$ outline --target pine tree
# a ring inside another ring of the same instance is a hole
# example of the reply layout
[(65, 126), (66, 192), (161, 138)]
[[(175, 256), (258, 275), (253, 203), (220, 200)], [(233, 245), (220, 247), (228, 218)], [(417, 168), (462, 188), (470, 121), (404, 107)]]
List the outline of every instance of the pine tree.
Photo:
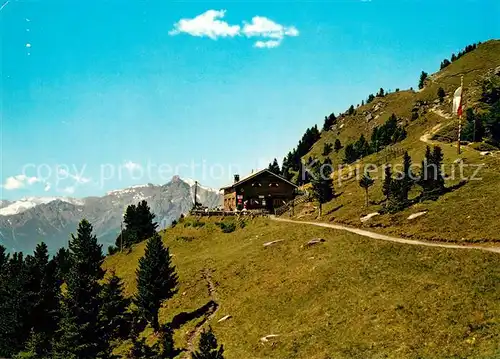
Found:
[(423, 188), (422, 199), (435, 199), (445, 191), (444, 183), (444, 179), (442, 175), (441, 167), (443, 159), (443, 155), (440, 146), (434, 146), (433, 151), (427, 146), (424, 160), (422, 162), (422, 173), (417, 183), (417, 184)]
[(176, 355), (176, 351), (175, 349), (173, 335), (173, 331), (169, 325), (162, 326), (162, 329), (160, 335), (158, 353), (159, 351), (158, 359), (174, 359)]
[(384, 170), (384, 180), (382, 188), (382, 192), (385, 197), (386, 197), (386, 201), (388, 201), (391, 193), (391, 184), (393, 180), (392, 175), (392, 170), (390, 165), (386, 164)]
[(424, 85), (425, 87), (425, 82), (428, 76), (428, 74), (426, 72), (422, 71), (420, 76), (419, 83), (418, 85), (419, 89), (423, 89)]
[[(130, 299), (124, 297), (123, 292), (123, 284), (120, 278), (113, 273), (106, 281), (103, 286), (100, 296), (102, 304), (100, 308), (99, 319), (102, 338), (103, 337), (108, 343), (120, 338), (126, 338), (128, 335), (127, 331), (130, 326), (128, 322), (127, 310), (130, 303)], [(108, 355), (112, 352), (110, 346)]]
[(446, 94), (443, 88), (441, 87), (440, 86), (437, 92), (437, 95), (439, 99), (439, 100), (441, 104), (444, 100), (444, 98)]
[(338, 139), (336, 139), (334, 144), (334, 148), (335, 152), (337, 152), (342, 148), (341, 141)]
[(164, 247), (160, 236), (156, 234), (148, 240), (144, 256), (139, 261), (139, 265), (136, 272), (137, 282), (137, 294), (135, 298), (135, 302), (144, 319), (148, 321), (157, 333), (159, 329), (158, 312), (162, 301), (169, 299), (177, 292), (178, 278), (175, 270), (175, 266), (172, 265), (168, 247)]
[(362, 134), (358, 140), (354, 145), (354, 147), (358, 157), (363, 157), (368, 155), (371, 153), (370, 146), (363, 134)]
[(370, 187), (374, 184), (374, 180), (370, 177), (368, 172), (365, 172), (359, 182), (360, 187), (362, 187), (365, 191), (366, 196), (365, 197), (365, 204), (367, 208), (369, 204), (369, 198), (368, 191)]
[(100, 353), (106, 352), (106, 344), (101, 335), (99, 323), (100, 296), (101, 286), (99, 282), (104, 277), (104, 272), (101, 267), (104, 257), (102, 251), (102, 245), (98, 244), (96, 236), (92, 234), (93, 229), (91, 224), (85, 219), (79, 223), (76, 236), (72, 234), (69, 244), (70, 258), (72, 265), (66, 277), (66, 291), (62, 300), (61, 318), (58, 334), (58, 339), (55, 345), (55, 353), (54, 358), (61, 359), (96, 359)]
[(139, 203), (137, 207), (138, 225), (139, 227), (137, 231), (138, 236), (140, 241), (150, 238), (157, 233), (158, 224), (154, 220), (156, 216), (152, 213), (150, 208), (147, 203), (148, 202), (144, 200)]
[[(27, 274), (24, 256), (22, 253), (14, 253), (8, 260), (0, 274), (0, 357), (10, 357), (16, 353), (23, 349), (24, 343), (29, 335), (29, 325), (27, 325), (30, 305), (29, 300), (29, 294), (27, 290)], [(4, 254), (2, 260), (7, 260)]]
[(444, 179), (442, 172), (442, 165), (444, 157), (441, 147), (437, 146), (433, 147), (432, 159), (432, 163), (435, 164), (436, 168), (436, 172), (434, 188), (435, 190), (438, 194), (442, 194), (445, 190)]
[(358, 153), (354, 145), (355, 144), (348, 144), (345, 148), (344, 153), (344, 157), (343, 161), (348, 164), (353, 162), (357, 160), (359, 157)]
[(59, 285), (61, 285), (65, 280), (67, 274), (68, 274), (71, 267), (71, 262), (69, 249), (60, 248), (54, 257), (53, 260), (55, 268), (56, 276)]
[(461, 134), (461, 139), (467, 141), (478, 142), (482, 141), (483, 137), (485, 134), (485, 129), (483, 124), (483, 120), (481, 116), (475, 114), (473, 108), (468, 108), (466, 111), (466, 123)]
[(269, 164), (268, 169), (270, 171), (275, 174), (279, 175), (281, 174), (281, 170), (279, 165), (277, 159), (275, 158), (272, 163)]
[(316, 167), (315, 173), (312, 180), (312, 189), (314, 196), (319, 203), (319, 212), (318, 217), (321, 217), (322, 213), (322, 205), (330, 201), (334, 197), (333, 180), (331, 177), (332, 169), (331, 165), (327, 164), (322, 164)]
[(351, 105), (348, 110), (348, 115), (353, 115), (355, 112), (354, 106), (352, 105)]
[(218, 345), (217, 340), (213, 332), (211, 327), (209, 327), (209, 330), (201, 333), (198, 351), (192, 354), (192, 359), (224, 359), (223, 354), (224, 353), (223, 344), (219, 348)]
[(336, 116), (332, 112), (329, 116), (325, 116), (323, 127), (323, 131), (329, 131), (336, 121)]
[(59, 316), (59, 296), (60, 292), (59, 285), (56, 275), (56, 264), (53, 259), (49, 261), (48, 249), (45, 243), (38, 244), (34, 252), (30, 266), (27, 265), (28, 277), (26, 285), (29, 291), (30, 313), (30, 318), (29, 327), (32, 332), (32, 348), (39, 357), (44, 357), (49, 356), (51, 349), (51, 342), (57, 328)]
[(156, 233), (159, 224), (154, 221), (156, 216), (152, 213), (150, 208), (145, 200), (144, 200), (135, 205), (129, 205), (125, 212), (124, 219), (125, 229), (118, 236), (115, 241), (115, 246), (119, 248), (130, 248), (132, 245), (151, 237)]
[(405, 151), (403, 158), (403, 175), (401, 179), (400, 178), (401, 184), (401, 196), (400, 200), (405, 206), (408, 202), (408, 196), (410, 191), (414, 184), (414, 175), (411, 170), (412, 161), (407, 151)]
[(331, 152), (333, 147), (332, 144), (328, 143), (324, 143), (322, 155), (324, 156), (328, 156)]
[(0, 245), (0, 277), (4, 272), (6, 267), (10, 256), (9, 255), (6, 251), (6, 248), (2, 245)]

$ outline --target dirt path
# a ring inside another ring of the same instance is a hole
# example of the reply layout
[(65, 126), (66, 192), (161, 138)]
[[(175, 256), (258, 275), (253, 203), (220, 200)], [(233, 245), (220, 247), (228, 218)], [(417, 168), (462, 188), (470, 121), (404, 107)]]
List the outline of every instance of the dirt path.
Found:
[(435, 126), (429, 131), (424, 134), (420, 137), (420, 141), (430, 144), (436, 143), (436, 141), (432, 141), (431, 138), (442, 128), (452, 122), (452, 115), (446, 113), (441, 110), (436, 109), (431, 107), (430, 111), (435, 114), (448, 121), (445, 123), (440, 123)]
[(430, 131), (424, 134), (420, 137), (420, 141), (430, 144), (434, 143), (436, 141), (432, 141), (431, 139), (444, 125), (445, 124), (441, 123), (432, 128)]
[(209, 321), (214, 318), (219, 308), (219, 306), (216, 300), (216, 295), (215, 286), (213, 283), (209, 270), (205, 269), (202, 272), (202, 277), (207, 283), (208, 292), (210, 297), (213, 304), (202, 320), (196, 324), (195, 328), (188, 334), (187, 339), (187, 351), (185, 355), (185, 359), (191, 359), (191, 355), (195, 350), (195, 341), (200, 335), (203, 330), (204, 325)]
[(341, 225), (336, 225), (327, 223), (315, 222), (298, 221), (287, 219), (278, 218), (271, 216), (272, 220), (283, 222), (287, 222), (299, 224), (312, 225), (346, 231), (370, 238), (405, 244), (444, 248), (455, 249), (475, 249), (489, 252), (500, 253), (500, 247), (488, 247), (472, 245), (464, 245), (444, 243), (427, 242), (416, 240), (412, 240), (389, 236), (361, 229), (349, 227)]

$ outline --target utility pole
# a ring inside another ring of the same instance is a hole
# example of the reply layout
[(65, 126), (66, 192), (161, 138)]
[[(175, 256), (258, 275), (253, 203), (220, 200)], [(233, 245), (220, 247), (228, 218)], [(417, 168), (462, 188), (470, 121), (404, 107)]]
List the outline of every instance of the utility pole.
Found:
[(463, 103), (463, 96), (464, 92), (463, 83), (463, 74), (461, 77), (461, 90), (459, 110), (460, 112), (459, 116), (458, 133), (457, 146), (457, 150), (458, 154), (461, 154), (461, 137), (462, 123)]

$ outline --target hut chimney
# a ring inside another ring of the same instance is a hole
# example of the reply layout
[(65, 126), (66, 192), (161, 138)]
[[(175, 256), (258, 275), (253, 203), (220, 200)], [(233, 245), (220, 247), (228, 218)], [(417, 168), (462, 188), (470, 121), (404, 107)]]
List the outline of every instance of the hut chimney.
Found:
[(235, 174), (234, 177), (234, 183), (235, 183), (239, 182), (240, 178), (239, 174)]

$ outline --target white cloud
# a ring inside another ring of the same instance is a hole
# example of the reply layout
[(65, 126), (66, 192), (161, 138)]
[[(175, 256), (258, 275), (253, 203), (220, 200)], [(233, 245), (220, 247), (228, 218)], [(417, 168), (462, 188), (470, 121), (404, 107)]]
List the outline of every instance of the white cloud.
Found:
[(131, 172), (135, 170), (141, 169), (142, 167), (139, 163), (135, 163), (131, 161), (128, 161), (122, 166)]
[(261, 48), (273, 48), (279, 46), (285, 37), (294, 37), (299, 35), (298, 29), (293, 26), (285, 26), (277, 23), (265, 17), (259, 16), (254, 16), (250, 23), (243, 21), (243, 26), (237, 25), (231, 25), (222, 20), (225, 14), (226, 10), (209, 10), (204, 13), (192, 19), (182, 19), (174, 24), (174, 29), (169, 32), (170, 35), (176, 35), (183, 33), (199, 37), (208, 37), (215, 40), (220, 37), (234, 37), (240, 35), (248, 37), (259, 37), (263, 39), (254, 42), (254, 47)]
[(255, 42), (254, 47), (261, 48), (273, 48), (278, 46), (281, 44), (281, 40), (274, 40), (260, 41), (260, 40)]
[(208, 37), (212, 39), (216, 39), (220, 37), (233, 37), (239, 35), (240, 31), (240, 25), (229, 25), (226, 21), (220, 20), (224, 17), (226, 10), (209, 10), (204, 13), (192, 19), (181, 19), (174, 25), (174, 29), (169, 32), (170, 35), (177, 35), (181, 33), (185, 33), (199, 37)]
[(23, 174), (22, 174), (20, 175), (19, 175), (8, 177), (2, 187), (7, 190), (13, 190), (23, 188), (29, 185), (32, 185), (38, 182), (42, 181), (36, 177), (29, 177)]
[(298, 36), (299, 34), (298, 30), (294, 26), (287, 27), (277, 23), (265, 17), (257, 16), (252, 18), (252, 23), (245, 23), (242, 32), (248, 37), (260, 37), (276, 39), (282, 39), (286, 36)]

